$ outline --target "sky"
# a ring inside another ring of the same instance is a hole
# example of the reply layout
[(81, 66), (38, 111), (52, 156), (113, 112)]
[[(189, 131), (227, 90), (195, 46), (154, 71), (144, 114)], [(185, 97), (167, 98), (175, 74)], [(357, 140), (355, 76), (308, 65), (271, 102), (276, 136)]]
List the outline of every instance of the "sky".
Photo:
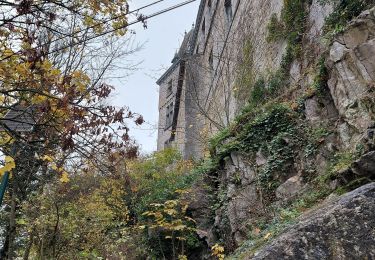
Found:
[[(147, 23), (148, 28), (144, 29), (142, 24), (137, 24), (131, 27), (136, 32), (135, 37), (136, 42), (143, 44), (143, 48), (132, 57), (132, 61), (136, 63), (142, 62), (134, 72), (124, 80), (111, 82), (116, 88), (116, 93), (112, 101), (117, 106), (128, 106), (132, 112), (140, 113), (144, 118), (146, 123), (139, 127), (130, 124), (130, 136), (134, 138), (140, 145), (142, 153), (149, 153), (156, 150), (158, 111), (158, 88), (156, 81), (165, 71), (171, 64), (171, 60), (182, 42), (185, 31), (189, 31), (195, 21), (200, 1), (197, 0), (192, 3), (150, 19)], [(180, 3), (185, 2), (185, 0), (167, 0), (146, 9), (142, 10), (141, 14), (148, 15)], [(129, 1), (130, 11), (157, 1), (155, 0), (133, 0)]]

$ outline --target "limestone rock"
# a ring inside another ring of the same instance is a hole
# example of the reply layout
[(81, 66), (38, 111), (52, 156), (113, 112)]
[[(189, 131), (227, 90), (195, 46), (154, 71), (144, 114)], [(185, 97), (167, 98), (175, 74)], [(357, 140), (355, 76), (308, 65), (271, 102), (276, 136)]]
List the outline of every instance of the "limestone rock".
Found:
[(372, 151), (362, 156), (361, 157), (361, 158), (354, 162), (352, 166), (352, 170), (355, 174), (359, 175), (370, 176), (374, 176), (375, 174), (375, 151)]
[(375, 183), (370, 183), (342, 196), (338, 199), (329, 202), (321, 208), (311, 212), (301, 218), (299, 223), (291, 226), (285, 229), (284, 233), (259, 251), (253, 256), (248, 256), (244, 259), (266, 259), (270, 260), (289, 259), (331, 259), (335, 260), (370, 259), (375, 259)]
[(320, 36), (325, 22), (325, 18), (334, 10), (333, 5), (329, 4), (327, 4), (323, 6), (317, 2), (320, 0), (313, 0), (311, 6), (310, 5), (309, 15), (308, 19), (310, 24), (310, 27), (308, 35), (310, 41), (318, 41), (319, 37)]
[[(373, 88), (375, 81), (375, 14), (375, 7), (361, 14), (358, 18), (353, 20), (344, 31), (335, 38), (330, 50), (330, 55), (327, 64), (330, 69), (330, 78), (327, 82), (335, 105), (338, 110), (340, 117), (348, 124), (341, 126), (342, 137), (346, 146), (350, 145), (359, 140), (355, 134), (359, 135), (364, 132), (373, 124), (374, 99)], [(355, 137), (347, 138), (344, 130), (349, 126), (357, 131), (350, 133)]]
[(320, 123), (323, 121), (333, 121), (337, 119), (338, 113), (338, 112), (330, 98), (319, 98), (319, 99), (315, 96), (313, 97), (305, 100), (305, 114), (306, 118), (309, 122), (313, 124), (316, 123)]
[(297, 175), (290, 178), (285, 182), (279, 186), (276, 190), (276, 195), (278, 199), (288, 199), (294, 196), (299, 193), (303, 189), (304, 185), (301, 177)]
[(261, 166), (265, 164), (266, 164), (267, 160), (267, 159), (263, 154), (261, 151), (258, 151), (256, 154), (256, 162), (257, 166)]

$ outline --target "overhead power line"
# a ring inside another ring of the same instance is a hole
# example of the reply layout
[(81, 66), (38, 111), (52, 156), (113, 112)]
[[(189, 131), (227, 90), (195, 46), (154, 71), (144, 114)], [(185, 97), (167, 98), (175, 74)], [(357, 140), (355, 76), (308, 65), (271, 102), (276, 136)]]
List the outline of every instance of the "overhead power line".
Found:
[(144, 16), (143, 15), (141, 19), (138, 19), (123, 26), (109, 30), (100, 34), (89, 37), (86, 39), (75, 42), (76, 43), (66, 45), (45, 54), (51, 54), (65, 49), (94, 39), (114, 32), (119, 30), (124, 29), (130, 26), (138, 23), (143, 22), (149, 19), (168, 12), (186, 5), (196, 1), (197, 0), (189, 0), (170, 7), (157, 12), (150, 15)]
[[(74, 46), (94, 39), (114, 32), (123, 29), (127, 28), (132, 25), (143, 22), (149, 19), (157, 16), (171, 11), (186, 5), (196, 1), (197, 0), (189, 0), (176, 5), (175, 5), (154, 13), (150, 15), (143, 15), (136, 20), (127, 24), (104, 32), (78, 41), (58, 48), (47, 53), (45, 54), (47, 55), (66, 49)], [(165, 0), (160, 0), (150, 4), (137, 9), (130, 12), (134, 13), (140, 10), (153, 5), (160, 2), (164, 1)], [(18, 53), (14, 53), (0, 60), (1, 61), (8, 59)], [(72, 37), (70, 36), (65, 36), (58, 39), (53, 40), (52, 42), (66, 38), (67, 37)], [(99, 25), (94, 25), (89, 27), (89, 28), (93, 28)], [(115, 18), (110, 18), (112, 19), (105, 21), (108, 22), (114, 19)], [(119, 18), (120, 16), (116, 17)], [(86, 27), (85, 30), (87, 29)]]
[[(67, 37), (71, 37), (85, 31), (89, 29), (92, 29), (101, 25), (103, 25), (109, 22), (117, 19), (121, 17), (121, 15), (117, 15), (107, 20), (103, 21), (100, 22), (91, 26), (85, 28), (81, 30), (74, 32), (72, 35), (64, 36), (61, 37), (53, 40), (49, 43), (48, 44), (61, 40)], [(128, 12), (126, 15), (135, 14), (133, 13), (138, 13), (139, 11), (157, 4), (166, 0), (160, 0), (138, 8)]]

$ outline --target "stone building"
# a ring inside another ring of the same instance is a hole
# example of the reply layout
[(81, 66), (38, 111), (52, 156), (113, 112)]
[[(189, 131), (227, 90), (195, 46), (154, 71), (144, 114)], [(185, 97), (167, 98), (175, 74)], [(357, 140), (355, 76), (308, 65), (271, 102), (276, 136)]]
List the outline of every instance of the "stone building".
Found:
[[(282, 1), (206, 0), (201, 0), (194, 29), (187, 34), (178, 53), (173, 60), (172, 65), (161, 77), (157, 82), (160, 87), (159, 108), (159, 114), (158, 151), (168, 146), (175, 146), (181, 151), (185, 158), (194, 157), (201, 158), (207, 149), (207, 140), (219, 130), (228, 126), (247, 101), (248, 95), (245, 89), (240, 89), (241, 71), (241, 64), (251, 67), (252, 75), (246, 75), (248, 81), (255, 81), (260, 75), (259, 71), (275, 71), (278, 67), (285, 48), (281, 43), (268, 43), (264, 37), (255, 37), (260, 34), (267, 35), (267, 25), (273, 13), (280, 13), (282, 6)], [(256, 15), (257, 19), (251, 19), (252, 15), (258, 14), (263, 11), (267, 11), (262, 16)]]
[(158, 135), (157, 149), (161, 150), (167, 147), (174, 146), (185, 156), (185, 144), (186, 140), (185, 133), (185, 127), (186, 123), (185, 116), (186, 113), (185, 108), (185, 76), (186, 58), (190, 56), (190, 47), (192, 31), (188, 33), (186, 33), (182, 44), (178, 52), (172, 60), (172, 64), (169, 68), (159, 79), (156, 83), (160, 86), (159, 91), (159, 112)]

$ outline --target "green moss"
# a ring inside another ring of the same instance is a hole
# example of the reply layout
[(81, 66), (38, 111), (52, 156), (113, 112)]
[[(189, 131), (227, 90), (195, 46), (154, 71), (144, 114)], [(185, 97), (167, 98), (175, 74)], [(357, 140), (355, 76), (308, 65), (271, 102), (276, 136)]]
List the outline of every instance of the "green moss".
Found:
[(192, 171), (193, 175), (193, 176), (197, 176), (208, 175), (216, 171), (220, 167), (218, 159), (214, 157), (212, 159), (211, 157), (200, 161), (195, 167)]
[(216, 148), (217, 147), (222, 144), (222, 143), (225, 139), (229, 138), (231, 134), (229, 128), (224, 128), (224, 129), (215, 134), (209, 141), (210, 149), (211, 153), (214, 153)]
[(280, 184), (280, 179), (288, 175), (289, 173), (289, 169), (291, 169), (293, 165), (294, 159), (297, 155), (298, 151), (299, 150), (295, 148), (299, 145), (299, 138), (297, 133), (296, 135), (296, 129), (291, 128), (286, 131), (280, 133), (272, 140), (267, 148), (268, 148), (270, 154), (268, 157), (267, 164), (260, 170), (258, 174), (259, 186), (265, 191), (267, 191), (267, 195), (273, 196), (273, 192)]
[(315, 155), (317, 151), (319, 146), (324, 142), (325, 137), (327, 137), (332, 132), (327, 127), (323, 125), (318, 125), (320, 126), (313, 127), (306, 129), (307, 135), (307, 139), (308, 143), (306, 145), (304, 149), (304, 152), (305, 158), (308, 158)]
[(289, 108), (282, 105), (274, 105), (270, 110), (264, 113), (260, 114), (252, 120), (244, 125), (242, 130), (239, 134), (237, 138), (239, 142), (239, 149), (244, 152), (249, 154), (251, 153), (255, 153), (261, 148), (265, 148), (265, 144), (272, 141), (280, 132), (284, 132), (290, 129), (290, 128), (293, 123), (294, 114)]
[(310, 1), (304, 0), (284, 0), (284, 6), (282, 10), (280, 19), (278, 19), (276, 14), (273, 14), (268, 25), (268, 32), (267, 41), (272, 42), (284, 39), (287, 41), (287, 45), (285, 53), (282, 58), (280, 66), (280, 69), (269, 75), (265, 81), (265, 77), (260, 77), (256, 82), (249, 86), (250, 92), (250, 97), (249, 102), (253, 108), (262, 105), (280, 95), (281, 92), (288, 84), (289, 73), (292, 62), (297, 58), (301, 56), (302, 50), (302, 41), (306, 24), (306, 4)]

